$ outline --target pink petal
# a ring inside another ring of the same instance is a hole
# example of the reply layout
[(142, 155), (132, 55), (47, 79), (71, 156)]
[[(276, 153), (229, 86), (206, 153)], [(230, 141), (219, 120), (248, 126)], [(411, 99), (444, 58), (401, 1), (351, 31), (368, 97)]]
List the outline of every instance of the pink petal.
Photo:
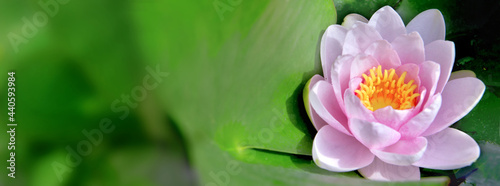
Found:
[(329, 124), (321, 118), (314, 109), (311, 109), (311, 114), (310, 118), (312, 123), (313, 123), (313, 125), (317, 131), (323, 127)]
[(405, 140), (401, 140), (396, 143), (392, 145), (379, 150), (377, 149), (371, 149), (372, 153), (373, 153), (384, 162), (396, 165), (405, 166), (410, 165), (419, 160), (422, 156), (426, 149), (427, 142), (426, 138), (422, 137), (419, 137)]
[(339, 25), (332, 25), (328, 27), (323, 35), (321, 42), (321, 51), (320, 49), (323, 75), (328, 82), (332, 82), (328, 79), (331, 77), (330, 73), (331, 67), (334, 62), (338, 56), (342, 54), (342, 48), (347, 30), (343, 27)]
[(401, 166), (389, 164), (384, 162), (377, 158), (375, 158), (371, 164), (365, 167), (358, 170), (361, 175), (366, 178), (371, 180), (384, 181), (403, 181), (416, 180), (420, 180), (420, 172), (419, 167), (413, 166)]
[(445, 24), (443, 16), (439, 10), (434, 9), (430, 9), (420, 13), (414, 19), (410, 21), (406, 28), (407, 32), (408, 33), (416, 31), (421, 35), (424, 42), (426, 44), (430, 43), (436, 40), (445, 40)]
[(404, 34), (406, 34), (406, 29), (404, 24), (401, 18), (397, 12), (392, 8), (389, 6), (384, 6), (375, 12), (368, 23), (368, 25), (369, 25), (373, 27), (379, 32), (383, 39), (387, 40), (387, 41), (391, 42), (398, 36)]
[(353, 25), (359, 21), (360, 22), (366, 23), (369, 21), (366, 18), (358, 14), (352, 13), (354, 14), (349, 14), (346, 16), (345, 17), (343, 21), (342, 26), (348, 29), (352, 29)]
[(420, 63), (424, 62), (425, 57), (424, 50), (424, 44), (419, 34), (415, 32), (406, 35), (402, 35), (394, 39), (395, 40), (391, 43), (394, 49), (398, 54), (400, 58), (402, 64), (406, 64), (411, 63), (419, 65)]
[(426, 60), (433, 61), (440, 65), (440, 75), (438, 83), (436, 87), (436, 92), (441, 92), (448, 81), (453, 65), (455, 57), (455, 48), (454, 43), (449, 41), (437, 40), (425, 46), (425, 54)]
[(425, 87), (421, 86), (420, 89), (421, 89), (420, 91), (420, 95), (417, 105), (412, 109), (412, 113), (416, 115), (417, 114), (421, 111), (421, 107), (424, 105), (424, 101), (427, 90)]
[(328, 82), (324, 81), (318, 81), (313, 87), (309, 93), (309, 97), (310, 103), (312, 107), (323, 120), (336, 129), (346, 134), (351, 135), (347, 128), (347, 119), (340, 107), (335, 97), (334, 98), (333, 87)]
[(456, 169), (470, 165), (477, 160), (480, 154), (480, 150), (478, 144), (467, 134), (456, 129), (451, 128), (447, 128), (442, 131), (433, 135), (427, 137), (428, 141), (428, 147), (426, 151), (420, 160), (413, 164), (413, 165), (426, 168), (435, 169), (447, 170)]
[(372, 67), (377, 67), (379, 64), (376, 59), (371, 56), (362, 54), (363, 55), (357, 55), (353, 61), (352, 62), (350, 72), (350, 78), (361, 77), (363, 73), (367, 73), (369, 69), (374, 68)]
[(386, 69), (395, 68), (401, 65), (401, 62), (397, 53), (394, 49), (393, 51), (391, 44), (385, 40), (380, 40), (373, 43), (366, 49), (364, 53), (367, 55), (372, 56), (379, 62), (382, 67), (382, 69)]
[(349, 82), (349, 89), (351, 90), (355, 90), (359, 88), (360, 84), (363, 80), (361, 77), (356, 77), (352, 79)]
[[(354, 59), (355, 58), (349, 55), (344, 55), (334, 62), (331, 72), (331, 80), (337, 100), (339, 103), (344, 103), (343, 98), (343, 94), (348, 87), (349, 85), (350, 74), (351, 64)], [(343, 105), (343, 104), (341, 106), (342, 110), (344, 110), (345, 109)]]
[(352, 55), (354, 56), (358, 54), (363, 52), (369, 45), (375, 41), (379, 40), (383, 39), (382, 38), (378, 32), (373, 28), (364, 23), (360, 22), (358, 22), (353, 25), (351, 30), (348, 31), (345, 40), (343, 48), (343, 55)]
[(319, 130), (314, 139), (312, 153), (314, 162), (320, 167), (327, 170), (338, 172), (343, 172), (352, 171), (369, 165), (374, 160), (374, 155), (353, 137), (338, 131), (330, 126), (325, 126)]
[(400, 139), (401, 135), (395, 130), (389, 127), (377, 122), (371, 122), (353, 118), (349, 120), (349, 126), (353, 136), (369, 149), (376, 148), (382, 148), (391, 145), (395, 143)]
[(427, 88), (427, 90), (429, 90), (425, 96), (426, 99), (434, 95), (439, 78), (440, 74), (440, 68), (439, 64), (436, 63), (431, 61), (426, 61), (419, 65), (421, 66), (420, 67), (419, 75), (421, 82), (421, 86), (423, 86)]
[(415, 116), (411, 119), (399, 129), (399, 131), (403, 137), (404, 138), (413, 138), (417, 137), (429, 127), (432, 122), (435, 118), (441, 106), (442, 101), (441, 96), (438, 92), (438, 94), (432, 97), (428, 103), (420, 113)]
[[(317, 131), (318, 130), (319, 132), (319, 129), (327, 124), (317, 113), (312, 107), (308, 99), (307, 101), (303, 104), (308, 105), (309, 112), (308, 110), (309, 117), (313, 124)], [(316, 74), (309, 80), (309, 84), (308, 89), (310, 93), (312, 88), (318, 81), (320, 81), (325, 80), (321, 76)], [(307, 99), (309, 98), (307, 94)]]
[(407, 119), (410, 115), (409, 114), (413, 111), (412, 109), (400, 110), (396, 110), (391, 107), (392, 106), (389, 106), (373, 111), (373, 114), (376, 120), (381, 123), (396, 130), (400, 128), (401, 124), (403, 124), (403, 122), (407, 120)]
[(404, 64), (395, 69), (396, 73), (400, 75), (404, 72), (407, 72), (404, 83), (408, 83), (410, 80), (414, 80), (414, 85), (417, 85), (417, 87), (420, 87), (419, 68), (419, 66), (415, 64)]
[(347, 89), (344, 94), (345, 111), (348, 118), (356, 118), (365, 120), (370, 121), (375, 121), (375, 119), (372, 114), (370, 110), (369, 110), (363, 105), (358, 97), (354, 94), (353, 90), (349, 89)]
[(476, 78), (476, 74), (473, 71), (469, 70), (460, 70), (458, 71), (452, 72), (448, 81), (450, 81), (456, 79), (467, 77), (472, 77)]
[(476, 78), (468, 77), (457, 79), (448, 82), (442, 94), (442, 104), (440, 109), (435, 119), (424, 133), (422, 133), (422, 136), (426, 136), (434, 134), (448, 127), (463, 117), (473, 109), (475, 105), (479, 102), (485, 90), (485, 86), (482, 81)]

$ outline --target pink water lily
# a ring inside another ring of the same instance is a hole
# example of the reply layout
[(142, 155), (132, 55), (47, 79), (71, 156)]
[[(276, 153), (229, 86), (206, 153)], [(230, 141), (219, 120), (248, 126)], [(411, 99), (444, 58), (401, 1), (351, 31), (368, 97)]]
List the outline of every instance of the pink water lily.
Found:
[(420, 179), (419, 167), (444, 170), (455, 169), (470, 165), (479, 157), (479, 146), (469, 135), (449, 126), (463, 117), (478, 103), (485, 90), (485, 85), (470, 71), (451, 73), (455, 56), (454, 42), (445, 41), (445, 23), (440, 11), (433, 9), (422, 12), (405, 26), (401, 18), (393, 8), (387, 6), (380, 9), (368, 20), (357, 14), (347, 15), (342, 25), (332, 25), (327, 28), (321, 40), (321, 61), (324, 76), (316, 75), (312, 77), (304, 90), (305, 105), (311, 120), (318, 132), (314, 138), (312, 153), (314, 161), (321, 168), (337, 172), (358, 170), (360, 174), (369, 179), (395, 181)]

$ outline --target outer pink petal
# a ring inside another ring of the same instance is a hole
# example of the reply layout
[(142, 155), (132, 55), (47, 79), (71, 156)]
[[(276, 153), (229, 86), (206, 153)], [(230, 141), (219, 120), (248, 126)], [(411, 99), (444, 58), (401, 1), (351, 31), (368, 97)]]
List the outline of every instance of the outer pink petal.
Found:
[(422, 37), (425, 44), (431, 43), (436, 40), (445, 40), (445, 24), (443, 16), (439, 10), (434, 9), (430, 9), (423, 12), (417, 15), (414, 19), (410, 21), (406, 28), (408, 33), (415, 31), (420, 33)]
[(328, 82), (324, 81), (318, 81), (313, 87), (309, 93), (309, 97), (310, 103), (312, 107), (323, 120), (336, 129), (348, 135), (351, 135), (348, 130), (347, 123), (347, 119), (340, 107), (335, 97), (334, 98), (333, 87)]
[(398, 54), (400, 58), (402, 64), (406, 64), (411, 63), (418, 65), (423, 62), (424, 62), (425, 57), (424, 48), (424, 44), (419, 34), (415, 32), (413, 32), (407, 35), (402, 35), (396, 38), (392, 43), (392, 45), (394, 49)]
[[(335, 95), (339, 103), (343, 103), (343, 95), (344, 91), (349, 87), (349, 84), (351, 64), (354, 59), (355, 58), (349, 55), (344, 55), (337, 59), (332, 66), (331, 75), (331, 79), (332, 85), (334, 89)], [(342, 110), (345, 110), (343, 104), (341, 106)]]
[(343, 55), (352, 55), (354, 56), (365, 51), (365, 50), (369, 45), (375, 41), (379, 40), (383, 39), (382, 38), (378, 32), (373, 28), (365, 23), (359, 22), (358, 22), (353, 25), (351, 30), (348, 31), (345, 40), (343, 48)]
[(373, 43), (365, 50), (365, 54), (372, 56), (379, 62), (383, 69), (386, 69), (395, 68), (401, 65), (401, 62), (397, 53), (392, 47), (390, 43), (385, 40), (380, 40)]
[(379, 150), (377, 149), (371, 149), (372, 153), (373, 153), (384, 162), (396, 165), (404, 166), (411, 165), (420, 159), (425, 151), (426, 150), (427, 142), (426, 138), (422, 137), (419, 137), (411, 139), (405, 140), (401, 140), (396, 143), (392, 145)]
[(479, 101), (481, 98), (485, 90), (485, 86), (482, 81), (476, 78), (468, 77), (457, 79), (448, 82), (442, 94), (442, 104), (440, 109), (435, 119), (424, 133), (422, 133), (422, 136), (426, 136), (434, 134), (446, 128), (460, 119), (470, 112)]
[(376, 148), (382, 148), (391, 145), (395, 143), (400, 139), (401, 135), (395, 130), (383, 124), (376, 122), (371, 122), (353, 118), (349, 120), (349, 126), (353, 136), (369, 149)]
[(441, 96), (438, 92), (438, 94), (432, 97), (428, 103), (420, 113), (415, 116), (411, 119), (398, 130), (402, 134), (403, 138), (414, 138), (420, 136), (420, 134), (426, 130), (430, 125), (435, 118), (441, 106), (442, 101)]
[(425, 54), (426, 60), (433, 61), (440, 65), (440, 75), (438, 83), (436, 87), (436, 92), (442, 92), (442, 91), (448, 80), (452, 69), (455, 57), (455, 47), (453, 42), (449, 41), (437, 40), (425, 46)]
[(448, 81), (450, 81), (456, 79), (467, 77), (472, 77), (476, 78), (476, 74), (473, 71), (469, 70), (460, 70), (458, 71), (452, 72)]
[[(307, 103), (309, 107), (310, 115), (311, 116), (309, 116), (313, 124), (317, 131), (319, 131), (320, 128), (328, 124), (323, 120), (312, 107), (310, 103)], [(310, 93), (314, 85), (319, 81), (325, 80), (321, 76), (316, 74), (311, 79), (308, 88)]]
[(388, 106), (383, 108), (373, 111), (373, 114), (375, 118), (378, 122), (382, 123), (393, 129), (397, 130), (400, 128), (401, 124), (407, 120), (410, 115), (409, 114), (413, 111), (412, 109), (400, 110), (396, 110), (391, 107), (392, 106)]
[(379, 32), (383, 39), (387, 40), (387, 41), (391, 42), (398, 36), (404, 34), (406, 34), (406, 29), (404, 24), (401, 18), (397, 12), (392, 8), (389, 6), (384, 6), (375, 12), (368, 23), (368, 25), (369, 25), (373, 27)]
[(346, 33), (347, 33), (347, 29), (339, 25), (332, 25), (328, 27), (323, 35), (321, 42), (321, 47), (320, 51), (323, 73), (323, 75), (328, 82), (332, 82), (330, 80), (331, 75), (330, 73), (331, 67), (334, 62), (338, 56), (342, 54), (342, 49)]
[(369, 110), (361, 103), (360, 99), (356, 96), (355, 95), (351, 89), (347, 89), (344, 94), (345, 111), (348, 118), (356, 118), (365, 120), (370, 121), (375, 121), (375, 119), (372, 114), (370, 110)]
[(426, 61), (419, 65), (421, 66), (420, 67), (419, 75), (421, 82), (421, 86), (422, 86), (426, 87), (428, 91), (424, 98), (427, 99), (430, 97), (435, 94), (436, 87), (440, 76), (440, 68), (439, 64), (436, 63), (431, 61)]
[(352, 29), (352, 26), (359, 21), (360, 22), (366, 23), (369, 21), (366, 18), (358, 14), (352, 13), (354, 14), (349, 14), (345, 17), (343, 21), (342, 26), (348, 29)]
[(354, 137), (346, 135), (330, 126), (325, 126), (319, 130), (314, 139), (312, 153), (314, 162), (320, 167), (327, 170), (338, 172), (343, 172), (352, 171), (369, 165), (374, 160), (374, 156), (367, 148), (357, 141)]
[(401, 166), (389, 164), (384, 162), (377, 158), (375, 158), (371, 164), (365, 167), (358, 170), (361, 175), (368, 179), (382, 181), (403, 181), (416, 180), (420, 180), (420, 172), (419, 167), (413, 166)]
[(447, 170), (456, 169), (470, 165), (477, 160), (480, 154), (480, 150), (478, 144), (468, 135), (456, 129), (451, 128), (447, 128), (440, 132), (433, 135), (427, 137), (428, 141), (428, 147), (422, 158), (417, 162), (412, 165), (426, 168), (435, 169)]
[(351, 68), (350, 71), (350, 78), (361, 77), (363, 73), (365, 73), (370, 69), (374, 67), (377, 67), (379, 64), (376, 59), (371, 56), (362, 54), (363, 55), (357, 55), (353, 61), (352, 62)]

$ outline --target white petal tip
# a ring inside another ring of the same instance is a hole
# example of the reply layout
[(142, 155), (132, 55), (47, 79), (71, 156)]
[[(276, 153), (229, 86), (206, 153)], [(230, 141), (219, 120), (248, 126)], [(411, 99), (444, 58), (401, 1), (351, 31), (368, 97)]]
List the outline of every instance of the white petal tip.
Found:
[(358, 14), (348, 14), (344, 19), (342, 25), (343, 26), (348, 29), (354, 28), (352, 27), (359, 21), (365, 23), (369, 22), (368, 21), (366, 18)]

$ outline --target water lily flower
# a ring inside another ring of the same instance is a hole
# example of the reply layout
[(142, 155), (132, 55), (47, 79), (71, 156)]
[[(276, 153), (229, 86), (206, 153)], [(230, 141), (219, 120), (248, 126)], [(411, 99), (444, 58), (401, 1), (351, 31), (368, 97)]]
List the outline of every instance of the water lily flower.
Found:
[(357, 171), (367, 179), (396, 181), (421, 179), (419, 167), (444, 170), (455, 169), (470, 165), (479, 158), (479, 146), (469, 135), (449, 126), (463, 117), (479, 102), (485, 90), (485, 85), (470, 71), (451, 73), (455, 56), (455, 47), (453, 42), (445, 40), (445, 24), (441, 11), (433, 9), (422, 12), (405, 26), (401, 18), (393, 8), (386, 6), (380, 9), (368, 20), (357, 14), (347, 15), (342, 25), (330, 25), (322, 36), (320, 52), (323, 72), (323, 76), (314, 75), (304, 89), (304, 98), (306, 109), (313, 124), (318, 131), (314, 139), (312, 153), (314, 162), (323, 169), (338, 172)]

